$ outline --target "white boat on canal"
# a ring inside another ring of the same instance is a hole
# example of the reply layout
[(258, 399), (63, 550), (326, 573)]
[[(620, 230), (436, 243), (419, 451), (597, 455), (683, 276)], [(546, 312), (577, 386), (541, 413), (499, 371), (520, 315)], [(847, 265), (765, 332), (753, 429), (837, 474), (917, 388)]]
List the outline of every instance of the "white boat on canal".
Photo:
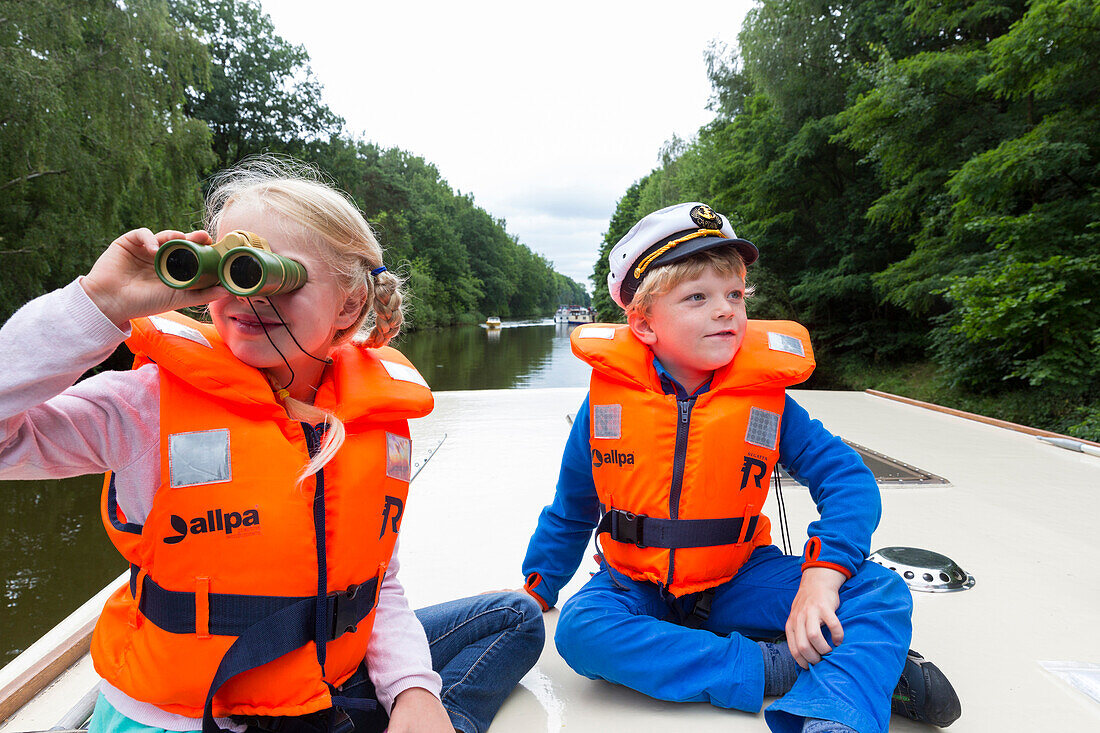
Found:
[[(1100, 579), (1095, 560), (1100, 549), (1100, 457), (1044, 442), (1035, 435), (865, 392), (793, 391), (793, 396), (830, 430), (866, 450), (865, 459), (880, 478), (884, 514), (871, 546), (920, 548), (951, 558), (958, 566), (896, 568), (913, 572), (912, 585), (942, 592), (914, 591), (914, 648), (945, 670), (961, 698), (963, 713), (951, 731), (1100, 731)], [(412, 424), (416, 456), (447, 439), (416, 480), (409, 497), (402, 537), (402, 579), (412, 605), (421, 606), (485, 590), (520, 586), (520, 563), (540, 509), (550, 501), (569, 425), (566, 414), (581, 404), (582, 388), (439, 392), (433, 414)], [(656, 731), (731, 732), (767, 730), (762, 716), (715, 708), (704, 703), (663, 703), (618, 686), (582, 678), (567, 667), (551, 643), (557, 612), (545, 614), (548, 642), (539, 662), (511, 695), (491, 727), (491, 733)], [(121, 577), (0, 671), (0, 733), (77, 728), (99, 684), (87, 653), (91, 628), (106, 597)], [(785, 479), (783, 494), (795, 549), (800, 550), (815, 509), (807, 491)], [(583, 585), (596, 564), (589, 559), (562, 593), (563, 600)], [(893, 715), (890, 731), (932, 730)], [(778, 509), (774, 493), (764, 509), (774, 520)]]
[(595, 314), (592, 308), (583, 306), (560, 306), (556, 312), (554, 317), (555, 323), (562, 323), (572, 325), (578, 325), (595, 322)]

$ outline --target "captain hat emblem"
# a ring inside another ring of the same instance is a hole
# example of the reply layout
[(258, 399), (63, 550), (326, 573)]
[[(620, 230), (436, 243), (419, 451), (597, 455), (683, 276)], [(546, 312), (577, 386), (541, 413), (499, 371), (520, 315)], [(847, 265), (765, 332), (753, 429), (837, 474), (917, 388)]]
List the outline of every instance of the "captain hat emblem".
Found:
[(708, 229), (721, 230), (724, 224), (722, 217), (714, 212), (710, 207), (704, 204), (701, 204), (694, 207), (690, 210), (689, 215), (693, 222), (701, 228)]

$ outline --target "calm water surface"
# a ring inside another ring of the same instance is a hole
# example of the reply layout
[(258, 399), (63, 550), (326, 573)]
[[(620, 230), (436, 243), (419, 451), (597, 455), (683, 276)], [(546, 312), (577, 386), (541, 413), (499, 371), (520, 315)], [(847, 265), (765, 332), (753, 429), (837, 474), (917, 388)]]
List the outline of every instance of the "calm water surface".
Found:
[[(0, 666), (9, 661), (124, 570), (126, 564), (107, 539), (98, 514), (102, 476), (86, 476), (61, 480), (30, 482), (0, 482), (0, 580), (4, 599), (0, 610)], [(434, 391), (586, 386), (589, 368), (571, 355), (568, 337), (569, 329), (550, 320), (505, 323), (498, 332), (478, 327), (462, 327), (404, 334), (395, 345), (415, 363)]]

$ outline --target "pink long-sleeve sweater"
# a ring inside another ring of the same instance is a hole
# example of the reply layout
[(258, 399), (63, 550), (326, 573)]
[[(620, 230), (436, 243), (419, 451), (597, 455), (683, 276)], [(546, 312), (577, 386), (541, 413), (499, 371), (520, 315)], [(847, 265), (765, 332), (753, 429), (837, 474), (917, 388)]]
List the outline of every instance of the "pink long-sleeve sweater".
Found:
[[(139, 524), (147, 517), (160, 477), (159, 423), (159, 382), (156, 364), (125, 372), (102, 372), (75, 385), (80, 375), (110, 355), (129, 334), (118, 329), (87, 296), (78, 281), (29, 302), (0, 328), (0, 479), (58, 478), (111, 470), (116, 472), (117, 501), (126, 517)], [(397, 694), (417, 686), (440, 695), (441, 678), (433, 671), (425, 633), (408, 604), (397, 576), (399, 565), (396, 549), (381, 587), (367, 665), (381, 703), (389, 711)], [(201, 720), (168, 713), (153, 705), (133, 699), (104, 681), (101, 685), (102, 695), (122, 714), (145, 725), (177, 731), (201, 729)], [(227, 719), (217, 719), (223, 728), (244, 730)]]

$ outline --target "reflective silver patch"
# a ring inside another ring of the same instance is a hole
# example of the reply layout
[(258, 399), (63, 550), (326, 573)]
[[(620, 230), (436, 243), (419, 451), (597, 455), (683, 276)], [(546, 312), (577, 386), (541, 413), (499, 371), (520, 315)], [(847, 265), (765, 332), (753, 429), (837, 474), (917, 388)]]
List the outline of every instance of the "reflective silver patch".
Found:
[(801, 340), (796, 337), (785, 334), (769, 331), (768, 335), (769, 349), (788, 353), (802, 357), (805, 357), (805, 349)]
[(392, 379), (414, 383), (427, 388), (428, 384), (416, 369), (400, 363), (380, 359), (380, 362), (389, 374)]
[(169, 436), (169, 447), (168, 454), (170, 487), (180, 487), (225, 482), (231, 480), (231, 472), (228, 429), (215, 429), (204, 431), (173, 434)]
[(610, 340), (614, 339), (615, 329), (611, 327), (583, 327), (577, 335), (578, 338), (597, 338)]
[(386, 432), (386, 476), (407, 482), (411, 480), (411, 440), (403, 436)]
[(150, 323), (159, 331), (163, 333), (180, 337), (194, 342), (209, 348), (213, 348), (204, 335), (198, 330), (176, 322), (169, 319), (154, 315), (149, 317)]
[(780, 419), (780, 415), (772, 412), (755, 407), (751, 407), (748, 425), (744, 442), (771, 450), (775, 450)]
[(614, 439), (621, 439), (621, 416), (622, 408), (621, 404), (611, 404), (607, 405), (596, 405), (592, 406), (593, 438)]

